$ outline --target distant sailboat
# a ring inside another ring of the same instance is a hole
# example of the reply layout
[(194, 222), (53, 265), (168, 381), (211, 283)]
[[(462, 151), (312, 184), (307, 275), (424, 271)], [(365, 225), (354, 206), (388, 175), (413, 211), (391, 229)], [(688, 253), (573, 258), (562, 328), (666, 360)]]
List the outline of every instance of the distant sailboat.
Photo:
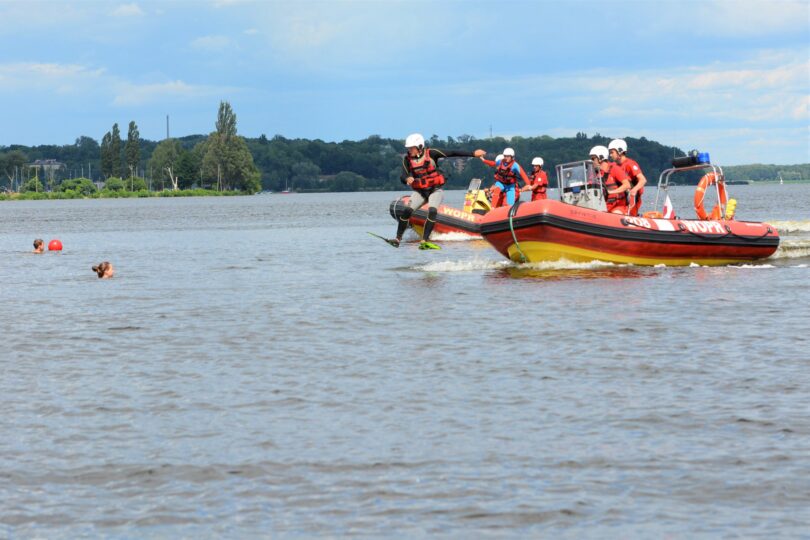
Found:
[(779, 181), (780, 185), (783, 185), (784, 183), (783, 178), (782, 180), (781, 172), (779, 175)]
[(286, 178), (285, 181), (285, 189), (280, 192), (282, 194), (290, 194), (291, 192), (288, 187)]

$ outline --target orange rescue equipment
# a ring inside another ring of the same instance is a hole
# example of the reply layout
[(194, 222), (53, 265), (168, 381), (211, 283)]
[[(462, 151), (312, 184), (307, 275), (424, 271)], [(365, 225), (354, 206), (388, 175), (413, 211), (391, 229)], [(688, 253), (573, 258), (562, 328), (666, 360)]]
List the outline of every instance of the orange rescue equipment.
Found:
[[(721, 179), (718, 183), (715, 173), (711, 172), (703, 176), (700, 180), (694, 196), (694, 205), (696, 213), (699, 219), (704, 220), (718, 220), (723, 217), (722, 208), (726, 206), (728, 199), (725, 189), (725, 182)], [(717, 205), (712, 209), (710, 213), (707, 213), (704, 207), (704, 202), (705, 192), (707, 188), (716, 184), (717, 186), (719, 200)]]

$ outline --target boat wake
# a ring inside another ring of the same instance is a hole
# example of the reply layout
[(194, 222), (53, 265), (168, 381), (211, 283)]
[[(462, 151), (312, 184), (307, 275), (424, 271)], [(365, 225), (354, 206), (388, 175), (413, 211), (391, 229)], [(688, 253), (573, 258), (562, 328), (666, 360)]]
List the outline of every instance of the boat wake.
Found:
[(790, 259), (810, 257), (810, 240), (804, 239), (803, 240), (791, 241), (782, 241), (777, 251), (768, 259)]
[(806, 232), (810, 232), (810, 221), (769, 221), (767, 222), (779, 231), (780, 235), (801, 233)]
[(477, 235), (474, 236), (469, 234), (459, 232), (439, 233), (434, 232), (431, 236), (431, 241), (449, 241), (453, 242), (459, 241), (483, 240), (481, 236)]
[(434, 262), (413, 267), (414, 270), (428, 272), (474, 272), (500, 270), (515, 265), (509, 261), (499, 261), (483, 259), (473, 259), (471, 260), (447, 261)]
[(629, 267), (633, 265), (624, 265), (601, 261), (581, 262), (572, 262), (567, 260), (549, 261), (521, 264), (506, 260), (502, 261), (497, 261), (482, 259), (474, 259), (470, 260), (446, 261), (436, 262), (415, 266), (415, 270), (430, 272), (464, 272), (513, 270), (526, 271), (541, 271), (592, 270), (606, 268), (619, 268)]

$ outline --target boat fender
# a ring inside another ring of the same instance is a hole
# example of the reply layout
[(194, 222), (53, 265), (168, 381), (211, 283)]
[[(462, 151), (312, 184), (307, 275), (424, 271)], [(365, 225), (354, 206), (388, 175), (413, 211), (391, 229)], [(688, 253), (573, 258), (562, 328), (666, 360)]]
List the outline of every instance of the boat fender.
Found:
[[(700, 180), (694, 196), (694, 208), (699, 219), (704, 220), (720, 220), (723, 216), (721, 206), (726, 206), (728, 202), (728, 198), (725, 189), (725, 183), (722, 179), (718, 182), (715, 173), (711, 172), (703, 176)], [(719, 200), (717, 205), (713, 207), (710, 213), (707, 213), (704, 207), (704, 202), (705, 192), (707, 188), (717, 183)]]
[(732, 220), (735, 214), (737, 202), (736, 199), (731, 198), (733, 199), (729, 199), (726, 207), (725, 220)]

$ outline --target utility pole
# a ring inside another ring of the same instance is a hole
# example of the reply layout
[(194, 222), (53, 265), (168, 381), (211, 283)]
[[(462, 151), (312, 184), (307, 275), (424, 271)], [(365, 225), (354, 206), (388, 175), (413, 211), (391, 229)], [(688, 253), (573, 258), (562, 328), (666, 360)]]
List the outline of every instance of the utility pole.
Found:
[(169, 139), (170, 137), (169, 119), (169, 115), (167, 113), (166, 118), (166, 139)]

